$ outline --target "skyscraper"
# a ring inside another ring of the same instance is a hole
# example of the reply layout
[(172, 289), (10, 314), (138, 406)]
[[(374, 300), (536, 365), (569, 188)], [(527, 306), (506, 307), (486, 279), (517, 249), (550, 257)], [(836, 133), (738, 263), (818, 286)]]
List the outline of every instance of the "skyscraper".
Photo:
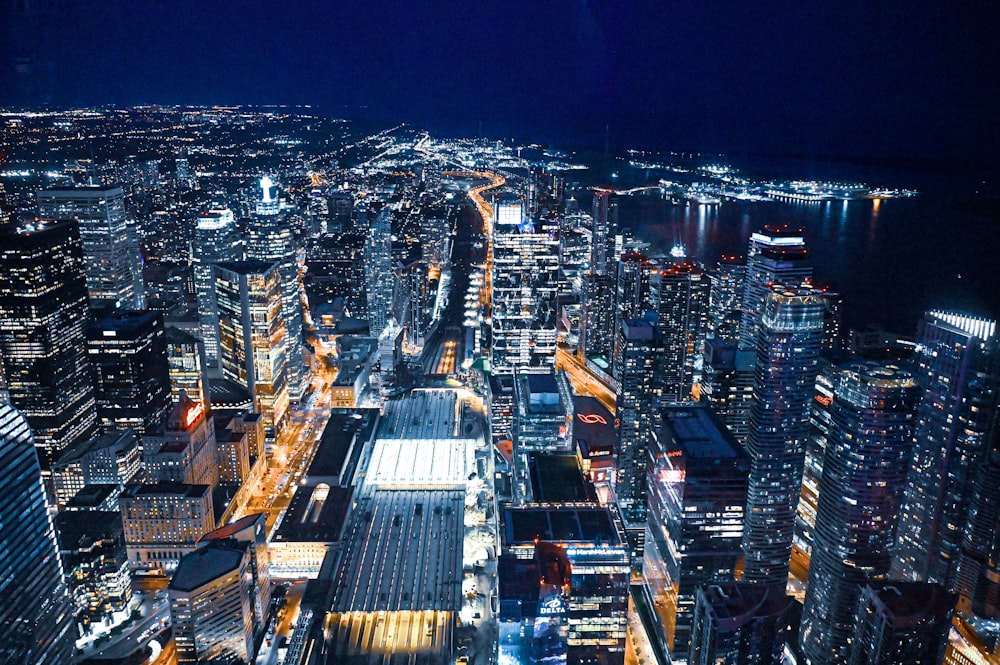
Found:
[(14, 229), (8, 227), (0, 230), (0, 360), (12, 404), (21, 411), (30, 423), (43, 470), (48, 471), (51, 463), (67, 448), (90, 437), (94, 433), (96, 420), (95, 400), (85, 334), (88, 311), (81, 245), (75, 222), (37, 224)]
[(751, 467), (743, 544), (745, 557), (744, 579), (784, 589), (787, 581), (797, 506), (801, 488), (809, 414), (809, 403), (812, 398), (823, 329), (825, 301), (820, 291), (809, 288), (785, 288), (778, 286), (768, 292), (762, 314), (757, 343), (748, 443)]
[(954, 587), (956, 567), (970, 499), (974, 485), (974, 469), (984, 458), (989, 442), (989, 431), (995, 417), (1000, 379), (1000, 355), (995, 322), (955, 313), (932, 311), (926, 315), (918, 341), (917, 375), (925, 390), (917, 410), (915, 429), (916, 443), (909, 472), (894, 552), (893, 577), (910, 580), (939, 582), (949, 589)]
[(861, 588), (867, 581), (883, 579), (890, 569), (890, 546), (898, 514), (912, 441), (912, 420), (919, 387), (911, 373), (891, 365), (855, 362), (841, 368), (836, 375), (829, 432), (827, 438), (800, 640), (808, 661), (814, 665), (846, 665)]
[(740, 349), (753, 349), (756, 344), (761, 318), (772, 285), (798, 286), (812, 276), (812, 268), (801, 230), (774, 226), (765, 226), (762, 230), (751, 235), (748, 251), (739, 343)]
[(381, 210), (369, 227), (364, 250), (364, 264), (369, 329), (371, 336), (378, 337), (385, 329), (392, 311), (395, 282), (392, 263), (391, 246), (391, 210), (387, 207)]
[(617, 261), (613, 251), (613, 242), (618, 223), (618, 204), (610, 199), (613, 192), (609, 190), (596, 190), (593, 195), (592, 208), (593, 226), (591, 260), (591, 271), (597, 274), (607, 274), (612, 271)]
[(714, 580), (732, 579), (740, 558), (749, 461), (741, 446), (705, 406), (673, 406), (662, 409), (660, 427), (651, 447), (648, 466), (649, 508), (644, 547), (643, 576), (651, 607), (659, 619), (657, 636), (665, 650), (682, 659), (688, 652), (698, 585)]
[(37, 454), (32, 444), (31, 432), (25, 418), (9, 405), (0, 403), (0, 497), (0, 521), (4, 526), (4, 537), (0, 539), (0, 559), (4, 570), (0, 578), (0, 662), (13, 664), (58, 665), (71, 662), (73, 654), (73, 611), (65, 583), (53, 524), (48, 514)]
[(206, 374), (207, 361), (204, 351), (205, 346), (202, 340), (170, 325), (165, 331), (172, 401), (179, 401), (182, 393), (205, 406), (208, 406), (208, 390)]
[(861, 591), (855, 630), (850, 651), (849, 665), (938, 665), (943, 660), (956, 597), (937, 584), (927, 583), (891, 581), (886, 583), (865, 585)]
[(583, 351), (588, 356), (599, 355), (610, 361), (614, 352), (616, 310), (615, 305), (616, 279), (615, 274), (605, 274), (589, 273), (582, 276), (584, 310)]
[(213, 367), (218, 365), (219, 350), (218, 345), (218, 311), (214, 290), (215, 284), (212, 265), (221, 262), (240, 261), (243, 257), (243, 247), (232, 211), (227, 208), (218, 208), (199, 215), (195, 228), (191, 249), (191, 259), (197, 298), (200, 333), (205, 346), (206, 359)]
[(288, 218), (282, 213), (277, 189), (266, 176), (260, 180), (261, 194), (248, 230), (246, 253), (248, 259), (276, 263), (281, 282), (282, 311), (286, 330), (285, 350), (286, 354), (286, 373), (289, 398), (297, 402), (305, 389), (306, 368), (303, 354), (302, 305), (302, 290), (299, 275), (299, 264), (295, 240)]
[(655, 406), (657, 401), (655, 372), (659, 341), (654, 326), (644, 319), (631, 319), (622, 322), (617, 339), (614, 364), (614, 377), (618, 385), (615, 417), (619, 422), (618, 472), (616, 482), (616, 497), (627, 522), (644, 525), (646, 514), (646, 464)]
[(548, 373), (554, 365), (557, 325), (558, 267), (559, 244), (556, 224), (548, 220), (533, 220), (524, 216), (522, 199), (513, 193), (500, 194), (496, 201), (496, 219), (493, 229), (493, 254), (491, 284), (492, 291), (491, 304), (492, 333), (490, 362), (494, 373), (510, 374), (514, 371)]
[(215, 264), (216, 292), (220, 318), (220, 367), (225, 378), (247, 389), (253, 397), (255, 409), (263, 417), (268, 439), (273, 441), (282, 428), (289, 402), (285, 345), (287, 336), (282, 305), (282, 283), (277, 264), (255, 261)]
[(739, 582), (705, 584), (697, 589), (690, 647), (687, 660), (688, 665), (771, 665), (781, 663), (787, 632), (787, 626), (793, 599), (785, 594), (783, 589)]
[(145, 302), (139, 244), (135, 224), (127, 221), (123, 189), (119, 186), (87, 186), (64, 189), (41, 190), (36, 197), (40, 217), (45, 219), (78, 221), (85, 263), (87, 289), (93, 306), (132, 309), (143, 309)]
[(694, 391), (701, 372), (702, 347), (707, 333), (710, 283), (706, 275), (698, 268), (688, 263), (674, 263), (653, 275), (657, 321), (656, 326), (660, 341), (660, 350), (657, 371), (657, 380), (659, 384), (659, 399), (666, 403), (688, 402), (696, 399)]
[(746, 276), (746, 264), (740, 256), (723, 256), (715, 268), (708, 274), (711, 280), (709, 318), (709, 331), (711, 336), (734, 346), (738, 344), (740, 327), (742, 323), (742, 305)]
[(960, 558), (956, 575), (956, 591), (968, 604), (977, 616), (992, 619), (1000, 618), (1000, 485), (997, 481), (1000, 476), (1000, 428), (994, 432), (994, 441), (984, 460), (977, 470), (975, 483), (969, 504), (968, 522), (963, 535)]
[(132, 428), (140, 436), (153, 433), (163, 425), (171, 405), (171, 386), (162, 313), (153, 311), (129, 311), (119, 310), (88, 328), (88, 351), (95, 370), (95, 390), (99, 424), (105, 430)]

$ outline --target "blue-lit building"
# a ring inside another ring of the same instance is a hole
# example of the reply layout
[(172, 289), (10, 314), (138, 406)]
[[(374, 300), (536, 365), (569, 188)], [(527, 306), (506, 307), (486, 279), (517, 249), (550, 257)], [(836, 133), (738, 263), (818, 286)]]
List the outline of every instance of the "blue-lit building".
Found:
[(687, 657), (687, 665), (776, 665), (782, 662), (794, 600), (778, 587), (741, 582), (731, 582), (704, 584), (697, 589), (690, 647)]
[(740, 560), (749, 460), (739, 444), (706, 406), (675, 406), (663, 408), (658, 434), (650, 448), (648, 470), (648, 497), (649, 507), (644, 547), (643, 575), (650, 606), (659, 620), (656, 635), (663, 649), (682, 659), (688, 654), (697, 590), (702, 583), (733, 578)]
[(191, 244), (191, 261), (196, 293), (200, 333), (204, 346), (206, 359), (211, 366), (218, 367), (219, 355), (219, 315), (215, 292), (215, 281), (212, 264), (223, 262), (238, 261), (243, 259), (243, 242), (231, 210), (227, 208), (219, 208), (200, 214), (195, 225), (194, 238)]
[(748, 448), (751, 458), (751, 467), (743, 544), (745, 559), (744, 579), (772, 585), (784, 589), (787, 582), (797, 507), (800, 495), (809, 422), (809, 404), (813, 397), (814, 385), (823, 333), (825, 299), (820, 291), (806, 287), (790, 288), (776, 286), (768, 293), (756, 342), (753, 397), (751, 403)]
[(860, 592), (860, 599), (848, 665), (937, 665), (943, 661), (953, 612), (957, 598), (954, 594), (946, 592), (939, 584), (914, 582), (892, 581), (865, 585)]
[(504, 510), (503, 553), (498, 561), (499, 625), (499, 656), (502, 663), (588, 663), (596, 665), (622, 665), (625, 657), (628, 588), (630, 569), (628, 548), (608, 509), (597, 506), (566, 505), (557, 508), (529, 505)]
[(910, 372), (891, 365), (854, 362), (840, 368), (834, 379), (834, 396), (830, 407), (831, 421), (826, 443), (803, 618), (799, 635), (802, 649), (811, 665), (846, 665), (862, 585), (871, 580), (884, 579), (890, 568), (890, 549), (913, 443), (912, 434), (913, 413), (918, 396), (918, 384)]
[(986, 454), (1000, 389), (1000, 354), (995, 322), (956, 313), (932, 311), (925, 316), (918, 340), (917, 377), (924, 387), (924, 394), (917, 409), (914, 452), (909, 472), (894, 552), (893, 578), (938, 582), (950, 589), (954, 587), (959, 551), (974, 483), (974, 470)]
[(0, 497), (0, 521), (5, 527), (4, 536), (0, 541), (0, 557), (4, 570), (0, 578), (0, 662), (37, 665), (62, 665), (71, 662), (74, 648), (73, 611), (65, 583), (54, 527), (48, 511), (38, 459), (27, 420), (10, 405), (0, 403)]

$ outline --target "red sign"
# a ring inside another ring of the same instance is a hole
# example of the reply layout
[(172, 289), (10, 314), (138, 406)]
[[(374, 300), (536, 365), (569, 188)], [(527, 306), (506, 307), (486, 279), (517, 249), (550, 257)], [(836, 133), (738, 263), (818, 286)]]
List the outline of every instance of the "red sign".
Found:
[(578, 418), (583, 422), (589, 424), (596, 424), (598, 423), (607, 425), (608, 424), (605, 418), (598, 414), (588, 414), (582, 413), (578, 414)]

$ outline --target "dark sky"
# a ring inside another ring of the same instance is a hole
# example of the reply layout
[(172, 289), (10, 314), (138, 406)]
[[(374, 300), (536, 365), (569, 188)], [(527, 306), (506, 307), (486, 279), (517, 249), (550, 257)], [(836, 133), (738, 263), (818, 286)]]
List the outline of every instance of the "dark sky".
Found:
[[(1000, 11), (994, 1), (927, 2), (818, 1), (718, 2), (539, 0), (492, 2), (287, 0), (279, 3), (248, 0), (5, 0), (8, 25), (0, 105), (47, 102), (58, 105), (161, 103), (292, 103), (320, 105), (329, 114), (388, 121), (406, 121), (449, 133), (512, 134), (527, 140), (601, 146), (607, 124), (613, 144), (707, 150), (898, 158), (965, 158), (990, 161), (1000, 145), (1000, 48)], [(20, 4), (25, 13), (8, 13)]]

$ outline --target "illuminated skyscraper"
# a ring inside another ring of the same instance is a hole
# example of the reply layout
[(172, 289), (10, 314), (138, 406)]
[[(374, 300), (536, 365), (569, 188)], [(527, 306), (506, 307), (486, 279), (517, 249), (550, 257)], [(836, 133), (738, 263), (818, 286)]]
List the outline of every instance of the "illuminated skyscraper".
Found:
[(286, 332), (285, 343), (288, 393), (291, 400), (298, 400), (305, 388), (306, 367), (303, 355), (302, 304), (302, 293), (296, 244), (288, 219), (282, 212), (277, 189), (266, 175), (260, 182), (261, 196), (257, 203), (247, 234), (246, 258), (277, 264), (282, 287), (282, 309)]
[(367, 296), (367, 308), (370, 334), (375, 337), (380, 336), (387, 326), (392, 310), (395, 282), (392, 263), (391, 244), (391, 210), (387, 207), (382, 209), (370, 226), (364, 250), (364, 267)]
[(40, 217), (46, 219), (78, 221), (85, 265), (87, 289), (93, 306), (132, 309), (142, 309), (145, 303), (140, 252), (136, 227), (126, 219), (124, 194), (121, 186), (88, 186), (65, 189), (52, 189), (40, 191), (36, 198)]
[(799, 286), (812, 275), (812, 268), (801, 230), (784, 227), (765, 226), (762, 230), (751, 235), (748, 251), (744, 293), (742, 301), (742, 320), (738, 347), (742, 349), (753, 349), (756, 345), (762, 315), (772, 285)]
[(165, 427), (160, 436), (146, 438), (144, 442), (144, 453), (146, 465), (146, 482), (170, 481), (194, 485), (203, 484), (214, 488), (219, 481), (220, 465), (213, 418), (207, 416), (204, 406), (184, 396), (183, 401), (174, 404)]
[(36, 224), (18, 229), (0, 229), (0, 360), (12, 404), (29, 420), (44, 471), (67, 448), (90, 437), (95, 432), (96, 416), (95, 401), (85, 333), (88, 311), (81, 246), (75, 222)]
[(616, 277), (612, 274), (602, 274), (590, 273), (582, 276), (584, 309), (584, 351), (587, 356), (599, 355), (611, 361), (614, 351), (616, 310), (615, 305)]
[(809, 418), (809, 404), (812, 399), (823, 330), (825, 301), (820, 291), (808, 288), (789, 289), (776, 287), (769, 292), (763, 309), (757, 341), (753, 395), (750, 412), (748, 446), (751, 459), (751, 468), (743, 543), (745, 558), (744, 579), (784, 589), (787, 581), (797, 506), (800, 495)]
[(131, 428), (140, 436), (156, 432), (163, 424), (171, 406), (171, 386), (162, 313), (153, 311), (126, 312), (121, 310), (88, 328), (88, 351), (95, 370), (95, 391), (99, 424), (104, 431)]
[(914, 454), (909, 472), (894, 554), (893, 577), (910, 580), (939, 582), (949, 589), (954, 588), (959, 552), (974, 484), (974, 469), (983, 461), (989, 445), (990, 428), (995, 420), (1000, 379), (1000, 355), (995, 322), (955, 313), (932, 311), (926, 314), (918, 341), (917, 376), (925, 389), (917, 411)]
[(654, 326), (644, 319), (630, 319), (622, 322), (616, 345), (614, 365), (614, 377), (618, 385), (615, 417), (619, 422), (618, 472), (616, 482), (616, 496), (623, 514), (629, 523), (644, 525), (646, 514), (646, 472), (647, 458), (657, 397), (655, 372), (659, 348), (659, 341)]
[(956, 592), (966, 601), (977, 616), (994, 620), (1000, 618), (1000, 485), (997, 481), (1000, 476), (1000, 429), (994, 431), (994, 440), (982, 464), (977, 469), (975, 483), (970, 500), (968, 522), (963, 535), (960, 558), (956, 575)]
[(825, 452), (800, 641), (809, 662), (814, 665), (846, 665), (854, 626), (861, 586), (872, 580), (884, 579), (890, 568), (890, 548), (906, 475), (906, 462), (911, 453), (913, 412), (918, 396), (918, 385), (911, 373), (894, 366), (855, 362), (841, 368), (834, 378), (834, 393)]
[(206, 359), (213, 367), (218, 365), (218, 335), (219, 321), (214, 289), (215, 284), (212, 265), (216, 263), (241, 260), (243, 252), (242, 242), (231, 210), (221, 207), (199, 215), (195, 228), (191, 249), (191, 258), (197, 299), (200, 333), (205, 346)]
[(0, 579), (0, 663), (42, 665), (61, 665), (72, 662), (75, 635), (71, 602), (66, 588), (53, 524), (48, 514), (37, 454), (32, 444), (31, 432), (25, 418), (9, 405), (0, 403), (0, 497), (0, 521), (4, 526), (4, 536), (0, 540), (0, 560), (4, 569)]
[(556, 224), (545, 221), (537, 221), (524, 217), (522, 200), (518, 195), (500, 194), (495, 202), (496, 218), (493, 229), (491, 362), (493, 373), (510, 374), (516, 366), (520, 372), (548, 373), (554, 365), (556, 347), (559, 243)]
[(656, 326), (660, 341), (660, 350), (657, 371), (657, 380), (659, 384), (659, 399), (666, 403), (676, 403), (697, 400), (694, 390), (701, 373), (702, 349), (707, 332), (710, 283), (707, 276), (699, 269), (688, 263), (674, 263), (653, 275), (653, 298), (656, 304), (657, 320)]
[(618, 204), (611, 200), (613, 192), (608, 190), (598, 190), (594, 192), (592, 204), (593, 230), (592, 234), (591, 271), (597, 274), (605, 274), (612, 273), (618, 258), (614, 255), (613, 242), (618, 224)]
[(255, 409), (262, 416), (269, 441), (273, 441), (283, 426), (289, 402), (285, 345), (287, 336), (282, 305), (282, 284), (277, 264), (258, 261), (215, 264), (216, 292), (220, 318), (220, 367), (225, 378), (247, 389), (253, 397)]
[(723, 256), (709, 275), (711, 281), (709, 317), (709, 331), (711, 336), (732, 345), (738, 344), (740, 327), (742, 323), (742, 305), (746, 276), (746, 265), (740, 256)]
[(179, 401), (182, 393), (205, 406), (208, 406), (208, 391), (206, 375), (207, 363), (202, 340), (172, 326), (165, 329), (172, 401)]
[(649, 258), (639, 252), (630, 252), (623, 255), (618, 265), (616, 291), (616, 314), (619, 322), (623, 320), (641, 317), (647, 311), (654, 309), (653, 302), (651, 279), (655, 266)]
[(650, 606), (659, 619), (656, 637), (664, 648), (682, 660), (688, 653), (698, 585), (713, 580), (732, 579), (740, 558), (749, 460), (740, 445), (708, 408), (701, 406), (675, 406), (665, 408), (661, 414), (662, 423), (651, 445), (648, 465), (649, 509), (644, 547), (643, 576)]

